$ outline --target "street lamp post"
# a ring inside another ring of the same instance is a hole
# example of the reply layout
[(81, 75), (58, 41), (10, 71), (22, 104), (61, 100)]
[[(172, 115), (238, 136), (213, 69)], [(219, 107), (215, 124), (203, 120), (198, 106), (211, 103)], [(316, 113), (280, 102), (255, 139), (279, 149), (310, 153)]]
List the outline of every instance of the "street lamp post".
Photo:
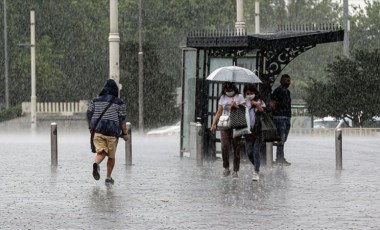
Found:
[(260, 4), (258, 0), (255, 0), (255, 32), (256, 34), (260, 33), (260, 15), (259, 11), (260, 13), (259, 6)]
[(6, 0), (4, 0), (3, 3), (4, 24), (4, 62), (5, 68), (4, 66), (5, 86), (5, 104), (7, 110), (9, 107), (9, 92), (8, 73), (8, 54), (7, 35), (7, 17), (6, 4)]
[(143, 58), (142, 39), (142, 11), (142, 0), (139, 0), (139, 29), (138, 27), (139, 35), (139, 50), (138, 54), (139, 80), (139, 91), (138, 95), (139, 111), (139, 130), (140, 134), (143, 134), (144, 130), (144, 123), (143, 116), (144, 112), (143, 91), (143, 83), (144, 79), (143, 68)]
[(120, 76), (119, 55), (119, 47), (120, 39), (118, 31), (118, 0), (110, 0), (110, 23), (109, 44), (109, 74), (110, 74), (109, 78), (115, 80), (115, 81), (119, 87), (119, 96), (121, 88), (122, 90), (122, 86), (119, 82)]
[(348, 4), (348, 0), (343, 0), (343, 17), (344, 33), (343, 50), (343, 54), (347, 57), (349, 57), (349, 22), (348, 18), (349, 14)]
[(31, 31), (31, 41), (30, 45), (31, 49), (31, 126), (32, 130), (36, 129), (37, 122), (36, 109), (36, 65), (35, 56), (36, 58), (35, 49), (35, 11), (31, 9), (30, 13)]
[(245, 23), (244, 19), (243, 2), (245, 0), (236, 0), (236, 4), (237, 20), (235, 24), (235, 28), (236, 28), (238, 36), (239, 35), (244, 35), (245, 33)]

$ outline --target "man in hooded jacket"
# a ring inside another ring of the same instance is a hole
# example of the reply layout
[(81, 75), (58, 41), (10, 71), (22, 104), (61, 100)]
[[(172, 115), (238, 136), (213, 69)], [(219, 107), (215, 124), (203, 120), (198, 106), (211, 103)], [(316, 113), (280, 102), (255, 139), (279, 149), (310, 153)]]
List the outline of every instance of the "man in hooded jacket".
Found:
[[(95, 146), (96, 152), (95, 162), (93, 164), (93, 176), (95, 180), (100, 180), (100, 168), (99, 164), (104, 160), (106, 156), (108, 157), (107, 164), (107, 176), (105, 180), (106, 183), (113, 184), (114, 180), (111, 176), (115, 163), (115, 155), (119, 137), (121, 136), (126, 142), (128, 139), (126, 121), (126, 107), (123, 101), (118, 96), (118, 87), (115, 81), (111, 79), (108, 79), (102, 89), (99, 95), (90, 102), (87, 112), (87, 118), (89, 125), (89, 129), (95, 131), (93, 142)], [(98, 120), (101, 115), (108, 105), (110, 105), (99, 121)]]

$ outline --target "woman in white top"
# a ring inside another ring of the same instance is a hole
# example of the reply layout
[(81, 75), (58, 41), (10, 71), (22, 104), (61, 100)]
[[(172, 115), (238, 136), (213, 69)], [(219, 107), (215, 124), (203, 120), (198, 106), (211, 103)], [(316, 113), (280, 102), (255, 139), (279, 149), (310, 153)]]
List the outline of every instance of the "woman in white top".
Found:
[[(214, 117), (210, 130), (212, 134), (215, 134), (217, 128), (217, 124), (221, 115), (229, 115), (231, 110), (232, 109), (236, 109), (240, 107), (244, 107), (245, 101), (243, 95), (239, 94), (238, 88), (231, 82), (224, 82), (223, 86), (220, 99), (219, 98), (218, 109)], [(240, 163), (240, 146), (241, 136), (233, 138), (232, 128), (226, 130), (221, 130), (221, 145), (224, 171), (223, 172), (223, 176), (228, 176), (231, 172), (229, 168), (229, 150), (232, 143), (234, 157), (233, 164), (233, 168), (232, 177), (237, 179)]]
[(250, 121), (251, 134), (245, 135), (245, 149), (249, 159), (254, 166), (254, 171), (252, 177), (252, 181), (259, 181), (260, 157), (260, 152), (262, 141), (260, 132), (258, 130), (254, 130), (255, 123), (259, 121), (256, 120), (257, 116), (256, 116), (258, 112), (264, 112), (265, 103), (260, 99), (259, 93), (256, 87), (252, 84), (247, 84), (244, 88), (243, 92), (246, 100), (246, 107), (248, 110)]

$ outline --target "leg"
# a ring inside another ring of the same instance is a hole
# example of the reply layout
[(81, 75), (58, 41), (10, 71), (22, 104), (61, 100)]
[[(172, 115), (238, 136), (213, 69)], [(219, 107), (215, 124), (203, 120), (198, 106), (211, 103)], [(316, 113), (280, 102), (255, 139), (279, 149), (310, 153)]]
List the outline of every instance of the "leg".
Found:
[(261, 138), (259, 135), (255, 140), (253, 148), (254, 164), (255, 168), (255, 172), (259, 172), (260, 166), (260, 154), (262, 141), (261, 143)]
[(254, 146), (254, 142), (253, 135), (251, 134), (247, 135), (246, 134), (245, 143), (245, 150), (248, 157), (251, 163), (254, 165), (254, 154), (253, 150)]
[(229, 157), (230, 141), (231, 135), (229, 130), (222, 130), (221, 133), (221, 146), (222, 154), (223, 164), (223, 168), (228, 169), (229, 167)]
[(280, 118), (274, 118), (274, 122), (275, 122), (277, 128), (277, 132), (279, 136), (281, 139), (281, 143), (278, 143), (276, 150), (276, 161), (278, 161), (283, 160), (284, 156), (283, 147), (284, 142), (286, 139), (285, 130), (286, 132), (286, 126), (284, 120)]
[(111, 178), (112, 173), (115, 163), (115, 156), (118, 142), (118, 138), (114, 137), (107, 137), (107, 145), (109, 150), (107, 164), (107, 178)]
[(233, 147), (234, 159), (234, 163), (233, 167), (235, 172), (238, 172), (240, 167), (240, 157), (241, 141), (241, 136), (237, 137), (232, 139)]
[(96, 154), (95, 158), (95, 162), (98, 164), (99, 164), (104, 160), (106, 156), (106, 153), (103, 149), (102, 151)]
[(108, 158), (107, 163), (107, 177), (111, 177), (112, 172), (115, 164), (115, 159), (111, 158)]

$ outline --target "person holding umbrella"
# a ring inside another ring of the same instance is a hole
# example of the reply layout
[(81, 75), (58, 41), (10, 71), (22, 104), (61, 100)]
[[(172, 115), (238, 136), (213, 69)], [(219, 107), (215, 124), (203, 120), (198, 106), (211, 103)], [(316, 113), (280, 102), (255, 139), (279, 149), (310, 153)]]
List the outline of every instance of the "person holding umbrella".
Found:
[[(244, 108), (245, 101), (243, 95), (239, 93), (238, 88), (231, 82), (224, 82), (222, 88), (221, 95), (218, 104), (218, 109), (214, 117), (210, 130), (212, 134), (215, 134), (217, 126), (219, 119), (222, 115), (229, 115), (232, 109)], [(238, 178), (238, 173), (240, 165), (240, 148), (241, 136), (233, 137), (233, 129), (227, 129), (225, 130), (221, 130), (221, 144), (223, 164), (224, 171), (223, 172), (223, 176), (228, 176), (231, 172), (229, 166), (229, 150), (232, 144), (233, 153), (234, 157), (233, 162), (233, 167), (232, 178)]]

